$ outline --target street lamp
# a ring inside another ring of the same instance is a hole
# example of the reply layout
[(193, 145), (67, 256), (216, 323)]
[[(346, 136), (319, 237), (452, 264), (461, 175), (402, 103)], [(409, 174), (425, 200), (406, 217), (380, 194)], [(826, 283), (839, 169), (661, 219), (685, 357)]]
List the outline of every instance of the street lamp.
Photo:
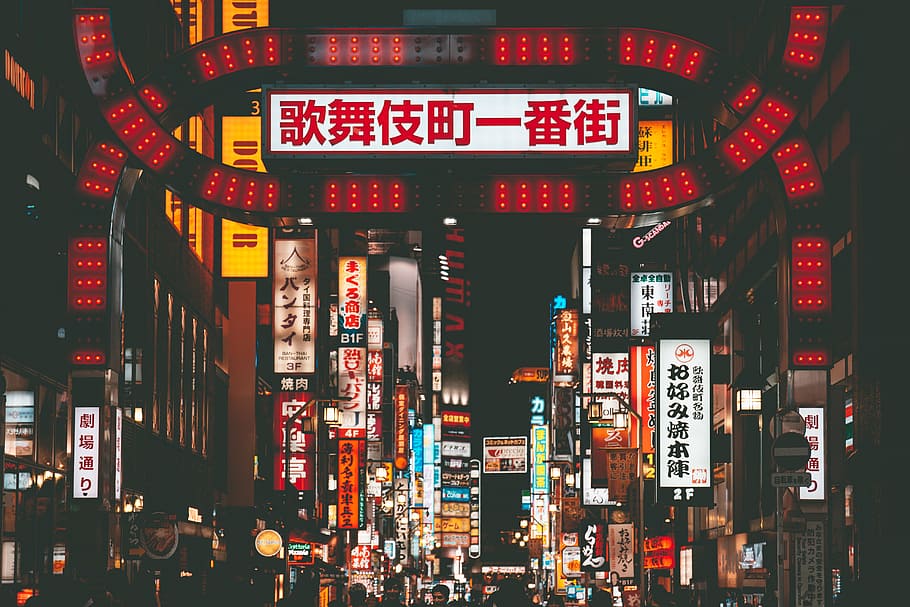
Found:
[(762, 408), (762, 395), (764, 390), (768, 385), (766, 381), (756, 371), (752, 370), (751, 366), (747, 366), (739, 374), (730, 386), (734, 393), (735, 409), (737, 413), (744, 414), (753, 414), (760, 413)]

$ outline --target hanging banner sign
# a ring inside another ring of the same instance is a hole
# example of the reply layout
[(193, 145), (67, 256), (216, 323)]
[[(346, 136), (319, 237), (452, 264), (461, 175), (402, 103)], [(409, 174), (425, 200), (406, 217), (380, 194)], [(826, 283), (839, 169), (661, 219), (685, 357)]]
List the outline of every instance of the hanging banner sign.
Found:
[(310, 374), (315, 372), (316, 298), (317, 271), (315, 239), (275, 239), (274, 244), (273, 295), (274, 372), (279, 375)]
[(99, 489), (100, 447), (99, 443), (101, 422), (101, 407), (74, 407), (73, 472), (74, 476), (73, 485), (73, 497), (78, 499), (99, 497)]
[(657, 390), (658, 400), (655, 459), (658, 503), (665, 505), (688, 506), (711, 506), (714, 501), (711, 483), (711, 464), (710, 451), (712, 414), (710, 368), (711, 345), (709, 339), (662, 339), (658, 341)]

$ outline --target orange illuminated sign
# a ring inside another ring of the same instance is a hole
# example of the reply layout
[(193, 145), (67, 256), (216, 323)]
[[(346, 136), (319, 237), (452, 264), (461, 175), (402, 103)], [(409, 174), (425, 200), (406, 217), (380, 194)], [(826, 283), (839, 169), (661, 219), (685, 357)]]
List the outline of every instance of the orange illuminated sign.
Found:
[(361, 457), (360, 448), (363, 442), (359, 439), (338, 439), (337, 518), (337, 529), (359, 529), (361, 515), (360, 508), (360, 473), (361, 469), (360, 464)]
[(394, 464), (397, 469), (402, 470), (408, 469), (409, 450), (408, 401), (408, 387), (405, 385), (396, 385), (394, 399), (394, 423), (395, 453)]
[(267, 227), (247, 225), (222, 218), (221, 223), (221, 273), (223, 278), (263, 278), (268, 277), (269, 235)]
[(222, 0), (222, 33), (226, 33), (249, 28), (264, 27), (269, 26), (269, 0)]
[(237, 168), (258, 172), (266, 172), (261, 157), (261, 119), (257, 116), (223, 116), (222, 121), (222, 163)]
[(638, 124), (638, 158), (632, 173), (654, 170), (673, 164), (673, 120), (640, 120)]

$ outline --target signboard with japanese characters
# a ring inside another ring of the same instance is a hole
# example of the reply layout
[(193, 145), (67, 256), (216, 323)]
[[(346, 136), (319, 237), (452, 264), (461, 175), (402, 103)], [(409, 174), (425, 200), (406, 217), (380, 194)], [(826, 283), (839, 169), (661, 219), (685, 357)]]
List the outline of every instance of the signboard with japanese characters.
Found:
[(362, 502), (363, 494), (361, 487), (361, 474), (364, 469), (361, 465), (363, 440), (338, 439), (337, 517), (336, 528), (341, 529), (359, 529), (361, 525)]
[(802, 607), (823, 607), (825, 603), (826, 570), (825, 563), (825, 521), (819, 520), (808, 520), (806, 524), (806, 528), (804, 532), (795, 535), (795, 605)]
[(646, 346), (631, 346), (630, 351), (630, 402), (633, 410), (638, 414), (643, 425), (641, 436), (641, 448), (643, 454), (654, 454), (654, 438), (656, 421), (655, 360), (655, 350), (652, 345)]
[(273, 299), (274, 369), (275, 373), (281, 375), (311, 374), (315, 372), (315, 355), (317, 284), (316, 239), (275, 239), (274, 244)]
[(799, 412), (805, 420), (806, 426), (804, 435), (810, 445), (810, 458), (806, 465), (806, 471), (810, 476), (810, 485), (799, 488), (799, 499), (804, 500), (822, 500), (826, 499), (825, 466), (825, 409), (821, 407), (800, 407)]
[(630, 578), (634, 576), (634, 560), (635, 546), (634, 525), (630, 523), (608, 524), (609, 550), (610, 564), (609, 568), (611, 572), (616, 572), (620, 578)]
[(533, 462), (533, 467), (531, 473), (531, 492), (545, 494), (549, 493), (549, 474), (547, 460), (549, 441), (549, 427), (545, 425), (532, 425), (531, 430)]
[(519, 436), (515, 437), (483, 437), (483, 460), (485, 473), (527, 473), (528, 441), (527, 437)]
[(78, 406), (74, 408), (73, 467), (73, 497), (78, 499), (99, 497), (99, 489), (100, 447), (99, 442), (101, 423), (101, 407), (84, 407)]
[[(275, 407), (273, 434), (276, 451), (274, 474), (274, 486), (276, 490), (285, 490), (285, 475), (293, 486), (299, 491), (315, 490), (315, 466), (316, 448), (315, 433), (303, 431), (303, 419), (314, 410), (315, 406), (309, 411), (301, 414), (290, 429), (290, 443), (286, 442), (289, 420), (300, 408), (305, 406), (311, 395), (304, 393), (279, 393), (275, 397)], [(286, 453), (289, 453), (289, 460), (286, 460)]]
[(339, 337), (340, 345), (338, 349), (338, 394), (349, 399), (340, 403), (341, 420), (338, 429), (338, 436), (346, 438), (366, 438), (367, 389), (367, 259), (363, 257), (347, 257), (341, 256), (338, 263), (339, 281)]
[(487, 158), (499, 156), (519, 158), (550, 157), (635, 158), (637, 154), (636, 90), (630, 87), (608, 86), (545, 88), (454, 88), (438, 89), (413, 87), (336, 89), (296, 86), (287, 88), (263, 87), (265, 112), (263, 157), (268, 158), (388, 157), (450, 158), (455, 157)]
[(582, 524), (579, 530), (581, 553), (581, 570), (589, 572), (606, 570), (609, 564), (608, 559), (608, 543), (606, 531), (606, 526), (601, 522), (587, 521)]
[(679, 506), (708, 506), (714, 503), (711, 482), (711, 380), (710, 367), (711, 345), (709, 339), (659, 339), (657, 347), (657, 393), (658, 397), (655, 457), (658, 504)]
[(650, 321), (652, 313), (673, 313), (673, 276), (671, 272), (631, 272), (631, 336), (636, 337), (650, 336)]

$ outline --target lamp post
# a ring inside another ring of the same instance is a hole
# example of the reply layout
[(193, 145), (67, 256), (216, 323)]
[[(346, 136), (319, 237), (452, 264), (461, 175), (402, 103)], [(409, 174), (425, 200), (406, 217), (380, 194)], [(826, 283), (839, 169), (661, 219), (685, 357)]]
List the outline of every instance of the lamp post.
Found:
[(291, 471), (291, 446), (293, 429), (297, 422), (314, 404), (327, 403), (322, 412), (322, 419), (328, 425), (337, 425), (340, 421), (339, 411), (335, 403), (351, 399), (342, 397), (343, 398), (313, 398), (301, 405), (287, 420), (284, 427), (284, 455), (283, 478), (285, 498), (286, 513), (284, 545), (285, 557), (285, 574), (284, 595), (288, 594), (290, 590), (290, 567), (287, 547), (290, 541), (291, 516), (292, 508), (296, 519), (297, 505), (297, 498), (296, 491), (293, 492), (293, 503), (291, 499), (292, 494)]

